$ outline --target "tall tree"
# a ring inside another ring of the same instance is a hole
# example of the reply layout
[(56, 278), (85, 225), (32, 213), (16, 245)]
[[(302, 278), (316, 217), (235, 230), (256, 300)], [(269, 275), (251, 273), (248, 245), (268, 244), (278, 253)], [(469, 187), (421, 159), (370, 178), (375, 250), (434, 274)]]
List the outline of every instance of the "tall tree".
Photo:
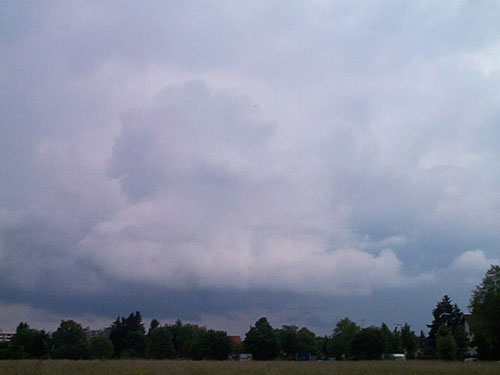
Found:
[(112, 342), (114, 350), (113, 357), (118, 358), (123, 350), (124, 350), (126, 345), (125, 343), (125, 339), (128, 333), (127, 328), (124, 321), (124, 318), (117, 317), (115, 321), (112, 324), (110, 330), (110, 337), (109, 337)]
[(262, 317), (256, 322), (254, 327), (250, 327), (250, 329), (247, 333), (244, 341), (245, 349), (253, 354), (254, 358), (260, 360), (270, 360), (275, 358), (278, 356), (280, 349), (278, 338), (276, 333), (265, 317)]
[(172, 336), (175, 354), (176, 358), (189, 358), (199, 360), (203, 358), (203, 354), (201, 348), (201, 338), (207, 332), (206, 328), (193, 324), (183, 324), (178, 318), (175, 324), (166, 327)]
[(392, 334), (388, 327), (385, 323), (381, 323), (380, 331), (382, 335), (384, 343), (384, 354), (386, 357), (390, 354), (393, 353), (392, 348)]
[(353, 340), (356, 335), (360, 330), (359, 326), (348, 318), (346, 317), (339, 321), (336, 326), (333, 332), (330, 343), (331, 343), (331, 350), (333, 354), (336, 359), (349, 359), (351, 356), (351, 345)]
[(144, 325), (142, 321), (142, 317), (141, 312), (137, 311), (134, 313), (130, 313), (127, 319), (125, 319), (125, 323), (129, 332), (139, 332), (144, 334), (145, 330)]
[(148, 338), (148, 345), (147, 352), (149, 358), (157, 359), (161, 359), (174, 358), (175, 354), (172, 336), (168, 329), (164, 327), (157, 327), (149, 329)]
[(27, 359), (43, 359), (48, 357), (50, 336), (44, 331), (39, 331), (35, 329), (31, 329), (27, 323), (21, 322), (18, 326), (15, 334), (12, 338), (9, 344), (11, 351), (15, 357), (19, 357)]
[(479, 358), (500, 360), (500, 266), (496, 265), (492, 265), (485, 275), (481, 283), (473, 292), (470, 303), (470, 307), (472, 315), (472, 331), (474, 335), (474, 342), (478, 349)]
[(91, 339), (88, 344), (89, 351), (89, 355), (91, 359), (108, 359), (112, 357), (113, 353), (113, 345), (110, 339), (106, 337), (102, 336), (96, 336)]
[(147, 346), (147, 342), (146, 337), (143, 332), (137, 331), (131, 331), (126, 335), (125, 342), (126, 346), (124, 350), (120, 355), (127, 358), (136, 358), (145, 357), (146, 350)]
[(285, 359), (294, 359), (297, 352), (298, 340), (297, 334), (298, 328), (294, 325), (283, 325), (281, 329), (277, 330), (277, 333), (283, 355)]
[(432, 312), (433, 316), (433, 322), (428, 326), (430, 329), (428, 337), (428, 346), (433, 356), (436, 356), (437, 337), (437, 333), (440, 327), (444, 325), (449, 327), (454, 337), (454, 340), (457, 346), (457, 354), (464, 352), (467, 345), (465, 336), (464, 325), (464, 317), (462, 312), (455, 303), (453, 306), (450, 298), (446, 295), (445, 295), (442, 300), (438, 302)]
[(156, 319), (152, 319), (151, 323), (150, 321), (150, 326), (148, 331), (148, 335), (149, 335), (151, 331), (155, 329), (160, 327), (160, 322)]
[(403, 350), (405, 351), (406, 357), (410, 359), (414, 359), (415, 357), (416, 352), (417, 348), (417, 338), (415, 334), (410, 328), (410, 327), (407, 322), (402, 326), (401, 333), (401, 338)]
[(137, 311), (134, 313), (130, 313), (127, 318), (119, 317), (112, 323), (110, 330), (110, 339), (112, 342), (114, 349), (113, 357), (116, 358), (122, 356), (124, 351), (127, 349), (126, 356), (131, 357), (144, 356), (146, 347), (145, 329), (142, 320), (141, 312)]
[(333, 356), (334, 355), (330, 353), (328, 344), (329, 340), (327, 336), (326, 335), (324, 336), (317, 336), (316, 339), (316, 345), (318, 349), (318, 359), (327, 359)]
[(391, 334), (390, 339), (391, 354), (392, 353), (401, 353), (403, 350), (401, 335), (401, 334), (400, 330), (396, 327), (395, 327)]
[(72, 320), (62, 320), (57, 330), (52, 335), (53, 347), (50, 352), (52, 358), (65, 359), (84, 359), (88, 358), (88, 351), (86, 338), (82, 326), (78, 323)]
[(201, 351), (203, 359), (212, 360), (226, 360), (231, 350), (231, 342), (226, 332), (222, 331), (208, 330), (201, 338)]
[(457, 345), (454, 338), (452, 331), (449, 327), (445, 325), (441, 325), (437, 333), (436, 344), (437, 353), (440, 359), (447, 360), (455, 360), (457, 357)]
[(422, 329), (419, 336), (417, 340), (417, 349), (418, 357), (421, 358), (427, 358), (427, 351), (428, 353), (427, 346), (428, 341)]
[(378, 327), (368, 327), (362, 329), (356, 334), (351, 343), (351, 350), (352, 356), (356, 359), (368, 360), (381, 359), (382, 355), (384, 352), (384, 339), (382, 333)]
[(318, 354), (318, 349), (316, 339), (316, 335), (305, 327), (302, 327), (297, 333), (297, 353), (308, 353), (315, 356)]

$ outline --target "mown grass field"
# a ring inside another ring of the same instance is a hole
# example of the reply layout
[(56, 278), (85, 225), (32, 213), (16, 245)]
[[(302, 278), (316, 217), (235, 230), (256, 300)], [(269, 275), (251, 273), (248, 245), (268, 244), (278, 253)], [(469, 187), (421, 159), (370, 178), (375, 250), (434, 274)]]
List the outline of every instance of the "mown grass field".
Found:
[(243, 362), (234, 362), (230, 361), (220, 362), (124, 360), (114, 361), (76, 361), (58, 360), (50, 361), (29, 360), (24, 361), (0, 361), (0, 375), (62, 375), (66, 374), (77, 375), (197, 375), (205, 374), (214, 375), (301, 375), (309, 374), (316, 375), (338, 374), (347, 375), (367, 374), (372, 375), (390, 375), (395, 374), (410, 375), (444, 375), (448, 374), (479, 375), (500, 374), (500, 363), (494, 362), (483, 363), (479, 362), (473, 363), (430, 361), (409, 361), (405, 362), (385, 361), (333, 362)]

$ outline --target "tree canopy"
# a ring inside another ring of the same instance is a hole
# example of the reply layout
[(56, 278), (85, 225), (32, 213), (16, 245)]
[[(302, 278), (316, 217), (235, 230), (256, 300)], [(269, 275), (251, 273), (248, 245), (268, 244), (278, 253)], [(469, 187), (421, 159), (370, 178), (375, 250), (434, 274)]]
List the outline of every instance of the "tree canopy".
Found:
[(473, 292), (470, 303), (470, 307), (472, 315), (472, 330), (474, 334), (474, 344), (477, 345), (479, 357), (483, 359), (491, 359), (500, 360), (500, 266), (496, 265), (492, 265), (485, 275), (481, 283)]
[(62, 320), (57, 330), (52, 335), (52, 344), (53, 346), (50, 352), (51, 358), (72, 359), (84, 359), (88, 358), (88, 352), (85, 334), (81, 325), (73, 320)]
[(335, 358), (340, 359), (350, 359), (352, 352), (352, 342), (357, 333), (360, 331), (360, 327), (355, 323), (349, 319), (350, 318), (345, 317), (337, 323), (332, 335), (331, 340), (331, 350)]
[(384, 352), (384, 340), (381, 332), (379, 328), (375, 327), (368, 327), (360, 330), (354, 337), (351, 342), (351, 352), (352, 356), (356, 359), (368, 360), (381, 359), (382, 355)]
[(245, 350), (253, 354), (254, 358), (260, 360), (270, 360), (276, 358), (280, 352), (280, 347), (277, 334), (268, 322), (266, 318), (262, 316), (255, 324), (255, 326), (250, 328), (246, 335), (244, 342)]
[(456, 344), (457, 352), (456, 356), (463, 357), (467, 346), (467, 342), (464, 327), (464, 316), (462, 312), (456, 304), (452, 304), (451, 299), (446, 294), (437, 304), (432, 313), (433, 317), (432, 323), (428, 326), (430, 329), (428, 337), (428, 351), (430, 355), (436, 357), (438, 353), (437, 348), (437, 334), (441, 326), (445, 326), (449, 328)]

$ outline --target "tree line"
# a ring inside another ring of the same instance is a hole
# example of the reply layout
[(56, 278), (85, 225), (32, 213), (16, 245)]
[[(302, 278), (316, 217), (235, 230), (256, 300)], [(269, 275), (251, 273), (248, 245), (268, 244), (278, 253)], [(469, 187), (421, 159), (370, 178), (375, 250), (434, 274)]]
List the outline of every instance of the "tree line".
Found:
[(137, 358), (160, 359), (172, 359), (181, 358), (197, 360), (205, 359), (210, 360), (225, 360), (234, 349), (231, 340), (226, 332), (213, 330), (193, 324), (183, 324), (179, 319), (172, 325), (165, 324), (161, 326), (157, 319), (153, 319), (146, 333), (141, 314), (138, 310), (127, 317), (118, 317), (109, 328), (101, 331), (99, 335), (87, 339), (85, 330), (82, 325), (72, 320), (63, 320), (55, 332), (50, 335), (43, 330), (32, 329), (27, 323), (21, 322), (17, 327), (16, 332), (8, 343), (0, 343), (0, 359), (70, 359), (77, 360), (86, 359)]
[(361, 327), (347, 317), (340, 320), (329, 336), (318, 336), (305, 327), (300, 328), (293, 325), (284, 325), (280, 328), (273, 328), (265, 317), (260, 318), (247, 332), (242, 342), (235, 341), (224, 331), (218, 331), (192, 324), (183, 324), (179, 319), (173, 324), (162, 324), (154, 318), (146, 332), (140, 312), (131, 313), (128, 317), (119, 317), (100, 335), (88, 339), (85, 331), (80, 324), (72, 320), (63, 320), (55, 332), (49, 334), (43, 330), (32, 329), (25, 321), (19, 324), (10, 342), (0, 343), (0, 359), (95, 359), (128, 358), (212, 360), (226, 360), (233, 353), (251, 353), (256, 360), (271, 360), (275, 359), (292, 360), (299, 358), (305, 353), (319, 359), (356, 360), (388, 358), (394, 353), (404, 353), (408, 359), (418, 358), (427, 359), (441, 358), (447, 360), (462, 359), (470, 355), (470, 348), (475, 346), (479, 359), (500, 360), (500, 266), (491, 266), (480, 285), (473, 291), (470, 302), (472, 339), (466, 334), (463, 312), (445, 295), (432, 311), (433, 321), (428, 325), (429, 331), (426, 336), (422, 330), (418, 336), (407, 323), (391, 330), (385, 322), (379, 326)]

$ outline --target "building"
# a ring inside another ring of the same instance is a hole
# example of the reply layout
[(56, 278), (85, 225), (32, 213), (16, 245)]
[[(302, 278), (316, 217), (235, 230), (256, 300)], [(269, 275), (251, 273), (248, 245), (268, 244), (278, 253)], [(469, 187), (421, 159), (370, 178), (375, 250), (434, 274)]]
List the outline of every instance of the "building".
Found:
[(239, 336), (229, 336), (230, 339), (232, 343), (236, 348), (240, 348), (242, 344), (241, 337)]
[(84, 333), (87, 340), (90, 341), (92, 338), (101, 336), (109, 338), (110, 334), (110, 328), (96, 330), (92, 330), (88, 327), (87, 327), (85, 328), (84, 329)]
[(477, 356), (477, 347), (472, 347), (471, 345), (472, 339), (473, 341), (474, 336), (471, 329), (473, 319), (471, 314), (464, 314), (464, 329), (467, 337), (468, 345), (466, 355), (468, 357), (473, 357)]
[(10, 342), (12, 337), (14, 336), (15, 332), (0, 332), (0, 342)]
[(232, 353), (230, 354), (228, 359), (230, 359), (238, 361), (240, 360), (240, 354), (242, 350), (243, 346), (242, 344), (241, 337), (239, 336), (229, 336), (231, 343)]
[(472, 321), (472, 315), (470, 314), (464, 314), (464, 327), (466, 335), (469, 340), (472, 340), (473, 336), (471, 329)]

